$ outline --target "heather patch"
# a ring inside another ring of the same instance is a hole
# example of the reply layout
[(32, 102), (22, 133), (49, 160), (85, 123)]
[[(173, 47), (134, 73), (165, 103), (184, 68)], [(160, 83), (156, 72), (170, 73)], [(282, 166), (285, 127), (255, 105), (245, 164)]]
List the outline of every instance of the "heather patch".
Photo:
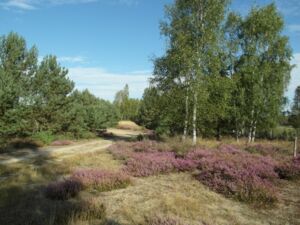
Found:
[(70, 198), (74, 197), (83, 189), (83, 185), (82, 184), (79, 180), (75, 179), (66, 179), (66, 180), (54, 182), (49, 184), (46, 188), (45, 191), (46, 197), (55, 200), (66, 200)]
[(197, 166), (194, 160), (190, 160), (187, 158), (178, 157), (173, 151), (164, 144), (151, 141), (141, 141), (139, 142), (134, 142), (128, 143), (120, 142), (115, 145), (110, 147), (109, 150), (113, 156), (117, 159), (124, 160), (125, 162), (124, 171), (129, 174), (133, 176), (139, 177), (143, 177), (176, 171), (189, 171), (195, 169)]
[(196, 179), (210, 188), (215, 191), (229, 197), (233, 197), (242, 201), (263, 204), (276, 202), (278, 198), (274, 184), (278, 178), (284, 178), (297, 177), (300, 173), (299, 158), (295, 158), (290, 162), (280, 163), (270, 156), (271, 152), (277, 151), (273, 146), (260, 147), (262, 154), (253, 154), (248, 151), (241, 150), (233, 145), (221, 145), (216, 149), (194, 148), (182, 155), (178, 155), (171, 149), (164, 146), (162, 144), (151, 141), (146, 141), (142, 142), (134, 142), (123, 144), (119, 144), (112, 147), (110, 151), (115, 157), (124, 160), (124, 166), (123, 171), (130, 175), (138, 177), (145, 177), (155, 175), (181, 171), (191, 171), (198, 170), (197, 175), (195, 175)]
[(130, 174), (134, 176), (141, 177), (160, 174), (161, 173), (166, 173), (174, 171), (176, 161), (174, 153), (170, 152), (156, 152), (154, 153), (137, 153), (133, 154), (131, 158), (127, 160), (125, 166), (124, 170)]
[(243, 201), (254, 202), (271, 203), (277, 200), (275, 189), (272, 184), (272, 183), (278, 176), (275, 170), (275, 163), (272, 158), (254, 155), (242, 151), (230, 146), (224, 146), (218, 150), (205, 153), (201, 150), (195, 151), (190, 154), (189, 158), (195, 157), (197, 161), (200, 171), (196, 178), (197, 179), (212, 189), (227, 196), (235, 197)]
[(122, 172), (114, 172), (96, 169), (81, 169), (76, 171), (72, 174), (71, 178), (77, 180), (86, 188), (92, 188), (96, 189), (100, 191), (109, 191), (115, 189), (123, 188), (127, 187), (130, 183), (130, 177), (124, 173)]
[(300, 156), (296, 156), (298, 157), (291, 159), (293, 160), (284, 160), (276, 165), (275, 171), (276, 171), (281, 179), (294, 179), (300, 177)]

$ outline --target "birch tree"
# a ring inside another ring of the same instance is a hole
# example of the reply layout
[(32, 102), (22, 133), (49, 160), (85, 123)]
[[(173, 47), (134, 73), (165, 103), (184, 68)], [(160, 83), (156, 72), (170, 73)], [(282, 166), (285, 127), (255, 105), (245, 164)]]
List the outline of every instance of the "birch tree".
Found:
[[(174, 84), (178, 80), (182, 84), (186, 91), (185, 100), (185, 105), (184, 134), (186, 137), (189, 112), (192, 111), (192, 124), (193, 144), (197, 143), (198, 120), (199, 108), (204, 107), (207, 100), (205, 97), (207, 92), (206, 77), (218, 71), (215, 66), (213, 59), (217, 57), (218, 53), (220, 32), (221, 23), (224, 17), (227, 1), (223, 0), (177, 0), (173, 5), (168, 7), (166, 11), (167, 20), (163, 23), (162, 30), (169, 43), (166, 58), (171, 58), (176, 57), (181, 66), (175, 73), (172, 70), (165, 74), (153, 74), (161, 80), (167, 80)], [(189, 105), (192, 105), (192, 110), (189, 110)]]
[(253, 8), (248, 16), (244, 20), (241, 25), (241, 32), (240, 37), (242, 53), (239, 59), (237, 69), (237, 73), (239, 77), (239, 81), (245, 92), (244, 98), (245, 106), (243, 112), (246, 118), (246, 125), (248, 129), (248, 142), (254, 142), (256, 134), (257, 128), (269, 128), (275, 125), (279, 117), (283, 99), (283, 95), (289, 81), (291, 68), (290, 64), (291, 54), (291, 50), (288, 43), (288, 38), (281, 34), (284, 26), (283, 20), (273, 3), (264, 7), (258, 8)]

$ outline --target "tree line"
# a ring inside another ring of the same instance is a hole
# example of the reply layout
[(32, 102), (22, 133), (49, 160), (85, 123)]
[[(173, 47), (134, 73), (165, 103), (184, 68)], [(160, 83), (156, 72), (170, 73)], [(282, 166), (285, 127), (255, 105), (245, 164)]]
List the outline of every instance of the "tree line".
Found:
[(57, 62), (57, 58), (51, 55), (44, 57), (42, 61), (38, 63), (38, 51), (35, 46), (28, 48), (24, 38), (15, 33), (10, 33), (0, 38), (0, 140), (6, 141), (16, 137), (21, 137), (61, 135), (77, 138), (83, 138), (92, 136), (97, 130), (112, 126), (120, 119), (121, 115), (120, 111), (116, 105), (96, 97), (87, 90), (81, 91), (74, 89), (74, 82), (68, 78), (68, 70), (64, 68)]
[[(78, 138), (89, 137), (98, 130), (115, 125), (118, 120), (132, 120), (159, 134), (175, 135), (182, 134), (184, 140), (191, 135), (195, 144), (198, 136), (220, 138), (224, 135), (232, 135), (238, 139), (246, 136), (250, 142), (254, 142), (256, 137), (273, 137), (274, 129), (279, 125), (291, 125), (297, 127), (300, 110), (299, 103), (295, 103), (291, 114), (282, 115), (286, 102), (284, 94), (290, 79), (292, 53), (288, 38), (282, 34), (284, 22), (274, 3), (260, 7), (253, 7), (247, 15), (243, 16), (229, 10), (229, 0), (175, 0), (173, 4), (166, 6), (166, 18), (161, 24), (161, 32), (167, 40), (167, 47), (164, 56), (154, 59), (154, 70), (150, 85), (145, 91), (141, 100), (129, 98), (129, 85), (116, 93), (113, 103), (98, 98), (87, 90), (79, 91), (74, 88), (74, 83), (68, 77), (68, 71), (59, 64), (55, 56), (49, 55), (38, 63), (38, 51), (36, 47), (27, 48), (25, 39), (14, 32), (0, 38), (0, 139), (7, 140), (16, 137), (25, 137), (43, 134), (58, 135), (62, 134)], [(295, 96), (300, 95), (298, 88)]]
[(166, 7), (166, 18), (161, 24), (161, 31), (167, 40), (167, 49), (164, 55), (154, 60), (154, 72), (150, 87), (145, 90), (140, 109), (140, 122), (147, 127), (164, 133), (175, 134), (182, 133), (184, 139), (191, 134), (195, 144), (198, 136), (215, 136), (219, 138), (223, 135), (234, 135), (237, 140), (241, 137), (247, 137), (250, 142), (254, 142), (256, 136), (268, 133), (280, 123), (285, 101), (284, 93), (290, 80), (290, 74), (293, 67), (290, 62), (292, 57), (292, 53), (288, 37), (282, 34), (284, 22), (274, 3), (260, 7), (253, 7), (248, 14), (244, 16), (229, 10), (229, 0), (176, 0), (173, 4)]

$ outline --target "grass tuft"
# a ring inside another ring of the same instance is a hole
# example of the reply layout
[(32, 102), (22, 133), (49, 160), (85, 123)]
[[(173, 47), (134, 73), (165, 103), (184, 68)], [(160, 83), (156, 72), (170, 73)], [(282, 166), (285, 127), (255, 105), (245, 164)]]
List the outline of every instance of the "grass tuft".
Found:
[(81, 169), (76, 171), (71, 175), (72, 179), (74, 179), (80, 181), (82, 185), (86, 188), (91, 188), (96, 189), (99, 191), (110, 191), (114, 189), (118, 189), (127, 187), (131, 182), (131, 180), (129, 176), (122, 172), (114, 172), (96, 169)]
[(67, 179), (65, 180), (51, 183), (46, 187), (45, 192), (46, 197), (55, 200), (66, 200), (74, 197), (78, 195), (78, 194), (83, 188), (83, 186), (81, 182), (77, 179)]

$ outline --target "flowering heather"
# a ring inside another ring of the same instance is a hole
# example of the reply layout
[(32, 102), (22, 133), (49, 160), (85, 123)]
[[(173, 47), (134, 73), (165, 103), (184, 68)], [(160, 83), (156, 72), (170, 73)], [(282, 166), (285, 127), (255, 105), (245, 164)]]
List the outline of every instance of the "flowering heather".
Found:
[(117, 143), (113, 145), (108, 148), (109, 152), (112, 154), (115, 159), (121, 160), (125, 160), (129, 158), (133, 155), (133, 151), (130, 148), (128, 144), (129, 143), (123, 142), (117, 142)]
[(118, 159), (125, 159), (131, 156), (132, 153), (137, 152), (145, 152), (149, 153), (154, 152), (158, 152), (171, 151), (171, 149), (167, 144), (154, 141), (146, 140), (147, 141), (127, 142), (119, 142), (109, 148), (109, 151)]
[(153, 141), (140, 141), (138, 142), (129, 142), (131, 143), (120, 142), (110, 147), (109, 150), (115, 159), (125, 160), (125, 164), (124, 171), (129, 174), (133, 176), (140, 177), (155, 175), (162, 173), (166, 173), (174, 171), (189, 171), (195, 169), (196, 167), (195, 161), (183, 158), (176, 158), (176, 154), (170, 150), (166, 144), (160, 143)]
[(188, 171), (192, 171), (196, 169), (197, 167), (197, 162), (194, 160), (183, 158), (176, 158), (176, 159), (173, 163), (174, 166), (176, 170), (183, 172)]
[(79, 180), (75, 179), (66, 179), (66, 180), (55, 182), (52, 183), (47, 186), (45, 190), (46, 197), (56, 200), (66, 200), (70, 198), (75, 197), (83, 188), (83, 186)]
[(154, 141), (147, 140), (145, 141), (134, 142), (130, 143), (128, 147), (134, 151), (135, 152), (161, 152), (168, 151), (170, 152), (172, 150), (168, 145), (164, 143), (161, 143)]
[(208, 154), (205, 155), (202, 150), (200, 151), (195, 151), (193, 154), (196, 158), (200, 172), (196, 177), (200, 181), (212, 189), (227, 196), (234, 196), (241, 200), (255, 202), (259, 201), (262, 202), (272, 202), (276, 200), (276, 195), (273, 187), (271, 181), (277, 178), (277, 174), (275, 171), (275, 162), (269, 157), (258, 156), (247, 153), (230, 146), (224, 146), (218, 150), (212, 151)]
[(120, 188), (124, 188), (130, 184), (130, 177), (124, 173), (120, 172), (112, 172), (103, 170), (95, 169), (81, 169), (74, 172), (71, 177), (81, 182), (83, 186), (87, 188), (90, 187), (97, 189), (101, 191), (107, 191)]
[(135, 153), (131, 158), (126, 161), (126, 164), (124, 170), (133, 176), (142, 177), (154, 175), (161, 173), (166, 173), (171, 172), (175, 169), (174, 164), (176, 164), (176, 161), (174, 153), (170, 152), (158, 152), (154, 153)]
[(275, 169), (281, 179), (293, 179), (299, 177), (300, 177), (300, 156), (297, 156), (297, 157), (287, 161), (287, 160), (280, 162), (277, 164), (276, 169)]
[(196, 161), (197, 162), (202, 159), (204, 158), (211, 157), (214, 155), (212, 151), (203, 149), (196, 149), (192, 151), (191, 151), (186, 154), (185, 159), (192, 160)]

